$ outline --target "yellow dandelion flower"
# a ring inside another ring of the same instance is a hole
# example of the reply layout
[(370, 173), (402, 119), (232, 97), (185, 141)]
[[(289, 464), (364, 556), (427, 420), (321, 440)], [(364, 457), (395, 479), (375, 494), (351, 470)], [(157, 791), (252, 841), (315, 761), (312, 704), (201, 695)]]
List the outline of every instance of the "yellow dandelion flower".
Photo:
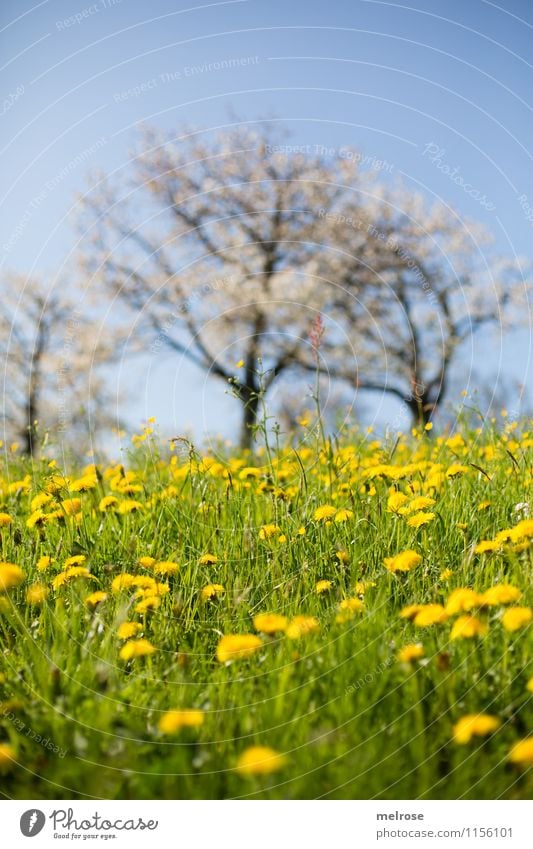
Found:
[(385, 567), (391, 572), (404, 571), (408, 571), (417, 566), (422, 562), (422, 556), (416, 552), (410, 549), (402, 552), (394, 556), (385, 558), (384, 561)]
[(276, 525), (272, 524), (266, 524), (261, 527), (259, 531), (259, 538), (263, 540), (269, 539), (274, 536), (280, 532), (280, 528)]
[(335, 513), (334, 520), (337, 523), (342, 523), (348, 521), (354, 517), (354, 513), (350, 510), (345, 508), (341, 508)]
[(481, 604), (484, 606), (493, 606), (509, 604), (520, 599), (522, 594), (518, 588), (510, 584), (496, 584), (481, 594)]
[(419, 643), (417, 644), (408, 644), (399, 650), (397, 656), (397, 660), (402, 663), (410, 663), (423, 657), (425, 653), (423, 645)]
[(290, 639), (297, 639), (308, 634), (319, 633), (320, 627), (318, 620), (312, 616), (299, 615), (290, 620), (285, 632), (287, 637)]
[(467, 744), (471, 741), (472, 737), (483, 737), (491, 734), (499, 728), (501, 724), (501, 720), (497, 717), (489, 714), (480, 713), (478, 714), (468, 714), (464, 716), (455, 723), (453, 727), (453, 738), (456, 743), (462, 745)]
[(6, 772), (13, 767), (16, 763), (16, 754), (14, 749), (10, 745), (6, 744), (0, 743), (0, 772)]
[(410, 501), (408, 505), (408, 512), (413, 513), (419, 511), (423, 511), (432, 506), (436, 503), (435, 499), (428, 496), (419, 496)]
[(258, 636), (251, 634), (230, 634), (222, 637), (219, 642), (217, 647), (216, 654), (217, 660), (222, 663), (249, 658), (257, 652), (263, 645), (262, 641)]
[(336, 514), (337, 510), (336, 508), (330, 505), (326, 504), (319, 507), (315, 509), (314, 514), (314, 519), (317, 521), (325, 521), (332, 518)]
[(82, 566), (73, 566), (59, 573), (52, 581), (52, 586), (54, 589), (58, 589), (75, 578), (82, 578), (89, 579), (93, 577), (87, 568)]
[(273, 749), (265, 746), (253, 746), (246, 749), (239, 757), (237, 761), (236, 770), (240, 775), (248, 777), (269, 775), (282, 769), (286, 763), (286, 757)]
[(420, 607), (414, 616), (413, 622), (416, 627), (429, 627), (436, 624), (441, 624), (447, 621), (448, 615), (442, 605), (438, 604), (428, 604)]
[(159, 721), (158, 726), (159, 731), (164, 734), (174, 734), (185, 728), (193, 728), (201, 726), (204, 720), (204, 714), (201, 710), (189, 709), (171, 710), (163, 714)]
[(26, 594), (26, 601), (28, 604), (37, 606), (43, 603), (48, 596), (49, 592), (48, 588), (44, 584), (35, 583), (28, 587)]
[(49, 556), (44, 555), (38, 558), (36, 567), (39, 572), (43, 572), (47, 570), (53, 562), (55, 562), (53, 558)]
[(0, 528), (6, 527), (10, 526), (13, 522), (13, 521), (12, 517), (8, 514), (3, 512), (0, 512)]
[(161, 600), (159, 596), (155, 596), (149, 595), (143, 600), (139, 602), (135, 605), (135, 612), (141, 615), (143, 615), (153, 610), (158, 609), (161, 605)]
[(458, 613), (467, 612), (478, 606), (482, 603), (482, 596), (471, 588), (458, 588), (451, 593), (448, 599), (445, 607), (446, 611), (449, 615), (454, 615)]
[(117, 593), (123, 590), (132, 588), (132, 587), (138, 585), (136, 584), (137, 580), (136, 577), (128, 573), (124, 573), (114, 578), (111, 585), (111, 589), (113, 593)]
[(202, 588), (201, 593), (201, 597), (203, 601), (211, 600), (221, 595), (225, 592), (224, 586), (219, 584), (208, 584)]
[(319, 595), (327, 592), (333, 587), (333, 581), (324, 579), (318, 581), (315, 585), (315, 592)]
[(452, 464), (446, 471), (446, 476), (449, 478), (454, 478), (465, 474), (470, 471), (468, 467), (460, 464)]
[(440, 580), (445, 581), (449, 580), (453, 575), (453, 571), (449, 568), (446, 568), (440, 573), (439, 578)]
[(125, 621), (118, 627), (117, 631), (117, 635), (119, 639), (124, 640), (128, 640), (138, 635), (138, 633), (142, 631), (142, 626), (140, 623), (131, 621)]
[(119, 501), (118, 512), (124, 515), (136, 511), (141, 511), (144, 509), (144, 505), (140, 502), (136, 500), (130, 499), (126, 499), (120, 502)]
[(215, 565), (218, 561), (218, 557), (211, 553), (204, 553), (199, 559), (199, 565)]
[(81, 565), (86, 562), (86, 555), (75, 555), (68, 558), (64, 561), (63, 568), (67, 569), (73, 566)]
[(487, 509), (491, 506), (492, 502), (489, 500), (485, 500), (481, 502), (480, 502), (477, 507), (477, 511), (479, 512), (483, 511)]
[(409, 501), (408, 496), (401, 492), (395, 492), (391, 493), (387, 501), (387, 507), (390, 512), (396, 513)]
[(511, 763), (523, 766), (528, 766), (533, 764), (533, 736), (517, 742), (512, 748), (508, 756)]
[(85, 604), (89, 606), (94, 608), (99, 604), (107, 600), (108, 596), (108, 593), (103, 591), (95, 591), (85, 598)]
[(528, 625), (533, 617), (533, 613), (529, 607), (523, 607), (517, 606), (508, 608), (504, 613), (502, 617), (502, 623), (505, 629), (510, 632), (513, 632), (522, 628)]
[(489, 553), (496, 551), (501, 547), (500, 543), (495, 540), (482, 540), (476, 545), (474, 549), (474, 553), (480, 554)]
[(0, 592), (4, 592), (19, 585), (25, 579), (25, 573), (19, 566), (9, 562), (0, 562)]
[(177, 562), (169, 561), (157, 561), (152, 567), (155, 574), (166, 576), (175, 574), (180, 568)]
[(285, 631), (289, 620), (285, 616), (275, 613), (260, 613), (253, 617), (253, 625), (255, 630), (267, 634), (273, 634)]
[(401, 618), (407, 619), (412, 621), (419, 612), (423, 609), (424, 605), (418, 604), (412, 604), (402, 608), (399, 614)]
[(432, 512), (419, 512), (407, 518), (407, 523), (410, 527), (417, 528), (421, 527), (432, 522), (436, 518), (436, 514)]
[(98, 508), (100, 512), (105, 512), (111, 509), (115, 509), (119, 502), (119, 499), (115, 496), (109, 495), (105, 496), (100, 500)]
[(477, 637), (481, 637), (486, 635), (488, 631), (488, 626), (476, 617), (463, 615), (459, 617), (455, 622), (452, 628), (450, 635), (450, 640), (465, 639), (471, 639)]
[(61, 502), (60, 506), (64, 512), (68, 516), (73, 516), (77, 514), (81, 511), (81, 500), (78, 498), (69, 498), (71, 499), (66, 499)]
[(154, 653), (157, 649), (147, 640), (142, 638), (137, 640), (128, 640), (121, 649), (119, 655), (122, 660), (129, 661), (138, 658), (148, 656)]
[(349, 556), (347, 552), (343, 550), (338, 550), (340, 551), (336, 551), (336, 557), (339, 561), (341, 563), (348, 563), (349, 559)]

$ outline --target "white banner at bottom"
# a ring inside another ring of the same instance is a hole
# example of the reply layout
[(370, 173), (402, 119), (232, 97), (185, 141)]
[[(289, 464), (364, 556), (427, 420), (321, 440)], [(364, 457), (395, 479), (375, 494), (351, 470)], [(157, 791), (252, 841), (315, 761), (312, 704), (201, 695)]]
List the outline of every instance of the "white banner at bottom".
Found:
[(438, 849), (442, 847), (484, 847), (488, 849), (530, 849), (533, 845), (533, 803), (521, 801), (227, 801), (4, 801), (0, 803), (2, 830), (1, 844), (8, 849), (21, 846), (45, 847), (78, 844), (123, 848), (130, 847), (158, 846), (162, 849), (185, 846), (212, 847), (219, 849), (278, 849), (301, 846), (307, 849), (324, 849), (329, 846), (341, 846), (345, 849), (365, 849), (372, 846), (402, 849)]

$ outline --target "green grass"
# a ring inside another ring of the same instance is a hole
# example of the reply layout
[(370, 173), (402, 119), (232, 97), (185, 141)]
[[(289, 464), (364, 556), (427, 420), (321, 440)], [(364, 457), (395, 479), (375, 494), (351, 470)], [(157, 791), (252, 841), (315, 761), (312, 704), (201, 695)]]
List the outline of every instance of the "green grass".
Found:
[[(454, 588), (471, 587), (481, 592), (496, 583), (511, 583), (522, 591), (519, 607), (530, 603), (531, 552), (525, 536), (519, 551), (509, 542), (494, 554), (477, 555), (473, 546), (524, 519), (514, 506), (528, 501), (531, 484), (531, 439), (525, 426), (514, 431), (467, 432), (449, 442), (424, 435), (394, 446), (347, 435), (340, 448), (283, 449), (273, 456), (220, 457), (211, 472), (194, 458), (162, 459), (151, 436), (133, 452), (128, 462), (140, 491), (124, 494), (103, 464), (89, 490), (75, 492), (82, 470), (63, 469), (69, 477), (41, 509), (50, 514), (66, 498), (81, 498), (81, 518), (57, 518), (28, 527), (32, 498), (47, 489), (54, 471), (44, 459), (33, 464), (11, 455), (4, 469), (4, 510), (14, 521), (1, 529), (3, 560), (21, 566), (25, 581), (6, 592), (0, 619), (0, 742), (9, 745), (13, 760), (0, 761), (2, 794), (16, 798), (474, 798), (525, 798), (533, 791), (528, 765), (509, 762), (511, 746), (531, 733), (531, 693), (527, 690), (530, 628), (507, 631), (501, 621), (504, 605), (472, 611), (489, 629), (480, 638), (449, 640), (454, 620), (422, 629), (398, 615), (410, 603), (444, 603)], [(263, 647), (253, 657), (223, 665), (215, 657), (221, 634), (254, 633), (252, 616), (265, 611), (317, 617), (321, 630), (292, 640), (283, 634), (263, 638)], [(179, 572), (165, 579), (171, 589), (152, 613), (137, 614), (133, 588), (113, 594), (110, 584), (119, 574), (150, 575), (138, 562), (143, 555), (179, 563)], [(393, 486), (409, 495), (432, 494), (435, 520), (417, 530), (386, 507)], [(283, 767), (269, 775), (245, 777), (235, 768), (240, 754), (252, 745), (265, 745), (286, 756)], [(460, 746), (452, 738), (453, 725), (465, 714), (482, 712), (498, 717), (502, 724), (495, 733)], [(135, 620), (157, 651), (126, 663), (120, 656), (119, 623)], [(202, 709), (204, 723), (169, 736), (158, 732), (158, 722), (165, 710)], [(77, 578), (54, 590), (52, 584), (66, 557), (83, 554), (92, 578)], [(384, 558), (410, 548), (422, 554), (422, 563), (406, 573), (390, 573), (384, 566)], [(364, 591), (364, 610), (345, 623), (336, 621), (342, 599), (357, 596), (356, 582), (375, 582)], [(137, 499), (144, 507), (126, 515), (97, 509), (102, 496)], [(314, 510), (323, 503), (350, 509), (354, 515), (343, 523), (315, 521)], [(397, 661), (400, 647), (421, 642), (425, 658), (407, 665)], [(45, 584), (50, 593), (40, 606), (25, 600), (29, 585)], [(224, 585), (224, 595), (204, 602), (199, 591), (210, 582)], [(268, 522), (281, 528), (270, 540), (260, 540), (257, 530)], [(109, 594), (93, 611), (84, 601), (96, 589)], [(390, 464), (385, 473), (369, 480), (367, 468), (378, 463)], [(48, 570), (37, 572), (38, 559), (45, 554), (56, 559)], [(323, 578), (332, 581), (331, 591), (318, 596), (314, 585)], [(241, 480), (242, 465), (260, 468), (259, 476)], [(459, 462), (467, 471), (447, 478), (446, 469)], [(213, 566), (198, 562), (206, 551), (219, 557)], [(435, 471), (444, 473), (439, 487), (429, 487)], [(27, 475), (30, 483), (8, 487)]]

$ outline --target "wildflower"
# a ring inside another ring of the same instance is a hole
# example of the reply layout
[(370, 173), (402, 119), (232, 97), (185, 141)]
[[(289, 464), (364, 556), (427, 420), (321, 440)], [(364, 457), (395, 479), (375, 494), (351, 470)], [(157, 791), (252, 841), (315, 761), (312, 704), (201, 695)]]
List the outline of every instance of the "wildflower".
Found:
[(0, 562), (0, 592), (4, 592), (19, 585), (24, 579), (25, 575), (22, 569), (17, 565), (7, 562)]
[(237, 762), (236, 769), (241, 776), (259, 776), (268, 775), (282, 769), (286, 762), (286, 757), (273, 749), (263, 746), (253, 746), (246, 749), (239, 757)]
[(117, 593), (122, 590), (130, 588), (136, 585), (136, 577), (128, 573), (124, 573), (114, 578), (111, 585), (111, 589), (113, 593)]
[(81, 509), (81, 500), (78, 498), (72, 498), (63, 500), (60, 505), (62, 509), (67, 516), (71, 516), (75, 515), (79, 513)]
[(204, 553), (199, 559), (199, 565), (213, 565), (218, 562), (218, 558), (216, 555), (209, 553)]
[(86, 555), (76, 555), (70, 557), (66, 559), (63, 565), (64, 569), (67, 569), (73, 566), (81, 565), (86, 562)]
[(335, 556), (336, 556), (340, 563), (347, 563), (349, 559), (349, 556), (347, 552), (342, 550), (338, 550), (340, 551), (337, 551)]
[(239, 359), (235, 364), (235, 367), (239, 369), (243, 368), (244, 364), (245, 364), (243, 359)]
[(95, 591), (85, 598), (85, 603), (90, 607), (95, 607), (99, 604), (107, 600), (108, 596), (108, 593), (103, 591)]
[(206, 601), (217, 597), (225, 592), (224, 586), (217, 584), (208, 584), (202, 588), (201, 592), (201, 596), (202, 600)]
[(261, 639), (255, 635), (251, 634), (230, 634), (222, 637), (219, 642), (217, 647), (216, 654), (217, 660), (222, 663), (229, 661), (244, 659), (253, 656), (263, 644)]
[(511, 763), (519, 765), (528, 766), (533, 764), (533, 737), (529, 737), (517, 742), (512, 748), (508, 756)]
[(154, 558), (150, 556), (141, 556), (138, 561), (139, 565), (140, 565), (145, 568), (149, 568), (153, 566), (157, 561), (156, 558)]
[(418, 604), (413, 604), (405, 607), (400, 611), (400, 617), (410, 620), (414, 620), (415, 616), (423, 609), (424, 605)]
[(399, 512), (402, 507), (409, 501), (408, 496), (401, 492), (394, 491), (389, 497), (387, 501), (387, 506), (389, 511), (395, 513)]
[(26, 526), (30, 529), (32, 529), (38, 525), (42, 525), (47, 519), (47, 515), (40, 510), (33, 511), (26, 521)]
[(499, 549), (501, 544), (494, 540), (482, 540), (474, 547), (474, 552), (478, 554), (491, 553)]
[(488, 626), (475, 617), (466, 615), (458, 617), (453, 626), (450, 635), (450, 640), (463, 639), (471, 639), (480, 636), (484, 636), (488, 631)]
[(514, 606), (507, 609), (502, 616), (502, 623), (505, 629), (510, 632), (513, 632), (520, 629), (525, 626), (531, 621), (533, 614), (529, 607)]
[(447, 601), (445, 609), (449, 615), (453, 615), (457, 613), (466, 612), (481, 604), (481, 595), (469, 588), (458, 588), (451, 593)]
[(48, 588), (42, 584), (37, 583), (31, 585), (26, 592), (26, 602), (31, 605), (40, 605), (45, 601), (49, 593)]
[(13, 518), (6, 513), (0, 512), (0, 528), (5, 527), (7, 527), (13, 523)]
[(305, 536), (306, 534), (306, 530), (304, 526), (300, 526), (296, 532), (298, 536)]
[(148, 656), (156, 651), (155, 647), (147, 640), (142, 638), (137, 640), (128, 640), (121, 649), (119, 655), (122, 660), (129, 661), (133, 659)]
[(342, 600), (339, 605), (339, 609), (342, 611), (348, 611), (352, 613), (356, 613), (364, 611), (364, 604), (359, 598), (355, 598), (347, 598)]
[(157, 561), (153, 566), (153, 570), (156, 574), (166, 576), (175, 574), (179, 570), (179, 566), (176, 562), (170, 561)]
[(100, 512), (105, 512), (111, 508), (115, 509), (119, 502), (119, 499), (115, 496), (109, 495), (105, 496), (100, 500), (98, 508)]
[(135, 605), (135, 612), (142, 615), (152, 610), (158, 609), (161, 605), (161, 601), (160, 597), (156, 596), (148, 596), (142, 601)]
[(128, 640), (137, 635), (142, 629), (142, 625), (137, 622), (133, 622), (128, 621), (121, 623), (117, 630), (117, 635), (119, 639), (124, 640)]
[(38, 510), (46, 504), (52, 500), (52, 495), (45, 493), (41, 493), (32, 498), (30, 503), (30, 507), (32, 512)]
[(295, 616), (289, 623), (285, 631), (286, 635), (289, 639), (297, 639), (308, 634), (316, 633), (321, 629), (318, 620), (314, 617), (301, 615), (299, 616)]
[(413, 622), (416, 627), (428, 627), (436, 624), (440, 624), (446, 622), (448, 618), (446, 611), (442, 605), (438, 604), (429, 604), (421, 606), (414, 616)]
[(453, 738), (456, 743), (461, 745), (468, 744), (473, 736), (483, 737), (492, 733), (500, 727), (501, 721), (499, 718), (488, 714), (480, 713), (478, 714), (467, 714), (457, 721), (453, 727)]
[(484, 606), (494, 606), (507, 604), (519, 600), (521, 596), (521, 591), (516, 587), (510, 584), (497, 584), (486, 590), (481, 596), (481, 604)]
[(315, 586), (315, 592), (319, 595), (325, 593), (329, 591), (333, 585), (333, 582), (330, 580), (319, 580)]
[(325, 521), (330, 519), (334, 516), (337, 511), (335, 507), (326, 504), (315, 509), (314, 514), (314, 519), (317, 521)]
[(87, 568), (82, 566), (73, 566), (59, 573), (52, 581), (52, 586), (54, 589), (58, 589), (65, 584), (69, 582), (74, 578), (92, 578), (92, 576)]
[(413, 499), (409, 502), (408, 508), (408, 512), (412, 513), (425, 510), (429, 507), (433, 506), (436, 503), (434, 499), (428, 496), (420, 496)]
[(405, 571), (409, 571), (422, 562), (422, 556), (413, 550), (406, 550), (392, 557), (388, 557), (383, 560), (386, 567), (390, 572)]
[(136, 500), (130, 499), (125, 499), (119, 503), (118, 510), (119, 513), (124, 515), (135, 511), (139, 511), (144, 509), (144, 505), (140, 502)]
[(200, 710), (186, 709), (184, 710), (171, 710), (165, 713), (160, 719), (158, 725), (159, 731), (164, 734), (173, 734), (179, 731), (183, 728), (190, 728), (199, 727), (204, 722), (204, 713)]
[(436, 514), (432, 512), (419, 512), (407, 518), (407, 523), (410, 527), (417, 528), (421, 527), (431, 522), (436, 518)]
[(273, 634), (279, 632), (283, 632), (286, 630), (288, 623), (287, 617), (274, 613), (263, 613), (261, 614), (257, 614), (253, 619), (253, 625), (256, 630), (268, 634)]
[(0, 743), (0, 772), (7, 772), (10, 768), (14, 766), (16, 757), (14, 749), (10, 745), (6, 744)]
[(402, 663), (410, 663), (423, 657), (425, 653), (422, 644), (418, 643), (419, 644), (409, 644), (400, 649), (397, 655), (397, 660)]
[(272, 524), (266, 524), (261, 527), (259, 531), (259, 538), (263, 540), (269, 539), (280, 532), (280, 528), (276, 525)]
[(43, 572), (47, 570), (54, 561), (52, 557), (43, 555), (38, 559), (36, 567), (39, 572)]
[(452, 464), (446, 471), (446, 475), (448, 478), (452, 478), (460, 476), (465, 474), (469, 471), (469, 467), (459, 464)]
[(351, 510), (344, 508), (338, 510), (335, 514), (334, 519), (336, 523), (342, 523), (347, 521), (353, 518), (354, 514)]
[(477, 511), (479, 512), (483, 511), (487, 509), (491, 506), (492, 502), (489, 500), (485, 500), (481, 502), (480, 502), (477, 507)]
[(453, 575), (453, 571), (451, 569), (447, 568), (440, 573), (439, 578), (440, 580), (445, 581), (449, 580), (452, 576)]

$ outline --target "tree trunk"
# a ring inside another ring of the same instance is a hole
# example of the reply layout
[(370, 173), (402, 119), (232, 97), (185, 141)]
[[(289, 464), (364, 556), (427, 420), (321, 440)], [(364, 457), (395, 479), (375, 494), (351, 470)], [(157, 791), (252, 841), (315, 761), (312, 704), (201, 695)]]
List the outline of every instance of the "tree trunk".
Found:
[(429, 397), (426, 393), (421, 395), (413, 395), (408, 403), (409, 408), (413, 418), (413, 425), (423, 427), (428, 423), (435, 410), (437, 405), (437, 401), (430, 401)]
[(251, 392), (243, 399), (243, 408), (240, 439), (240, 448), (243, 450), (251, 450), (254, 436), (254, 431), (253, 429), (257, 422), (258, 411), (259, 407), (259, 397), (255, 392)]

